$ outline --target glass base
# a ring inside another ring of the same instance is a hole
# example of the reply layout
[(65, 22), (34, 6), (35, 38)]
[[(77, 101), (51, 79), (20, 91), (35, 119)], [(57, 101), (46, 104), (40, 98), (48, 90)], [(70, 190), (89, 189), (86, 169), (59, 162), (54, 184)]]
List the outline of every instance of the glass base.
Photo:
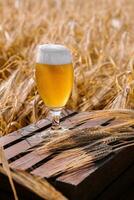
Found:
[(50, 138), (55, 136), (58, 135), (64, 134), (65, 132), (69, 131), (69, 129), (62, 127), (61, 129), (57, 130), (53, 130), (50, 128), (51, 129), (47, 129), (43, 131), (42, 131), (39, 133), (37, 133), (28, 140), (31, 145), (32, 143), (32, 146), (38, 144), (36, 143), (40, 143), (44, 141), (50, 140)]
[(64, 127), (59, 128), (61, 129), (55, 130), (51, 129), (51, 128), (42, 132), (41, 135), (41, 137), (45, 139), (46, 138), (50, 136), (50, 137), (56, 135), (64, 134), (65, 132), (69, 130), (70, 129), (68, 129)]
[(70, 129), (68, 129), (64, 127), (59, 128), (61, 129), (56, 130), (50, 129), (50, 131), (49, 129), (50, 133), (54, 134), (52, 133), (60, 133), (58, 134), (63, 133), (69, 130)]

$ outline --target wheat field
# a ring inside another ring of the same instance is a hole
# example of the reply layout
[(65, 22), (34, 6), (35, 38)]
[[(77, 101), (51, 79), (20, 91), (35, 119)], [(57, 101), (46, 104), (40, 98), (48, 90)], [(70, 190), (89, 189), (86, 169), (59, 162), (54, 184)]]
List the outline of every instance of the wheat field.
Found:
[(37, 92), (36, 85), (34, 78), (34, 73), (36, 49), (38, 44), (49, 43), (59, 43), (67, 46), (72, 52), (74, 65), (75, 81), (72, 95), (67, 105), (68, 108), (86, 111), (101, 109), (111, 109), (134, 108), (134, 48), (133, 44), (134, 38), (134, 0), (43, 0), (0, 0), (0, 113), (0, 135), (3, 135), (36, 121), (46, 116), (47, 109), (41, 99)]

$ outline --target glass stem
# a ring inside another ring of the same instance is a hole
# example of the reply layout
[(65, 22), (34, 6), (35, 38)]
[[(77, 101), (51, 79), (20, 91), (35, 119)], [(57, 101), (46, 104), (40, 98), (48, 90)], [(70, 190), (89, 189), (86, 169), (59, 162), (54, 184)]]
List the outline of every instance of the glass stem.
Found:
[(52, 115), (52, 123), (51, 130), (61, 130), (60, 121), (60, 119), (61, 109), (56, 110), (54, 109), (52, 110), (50, 110), (50, 111)]

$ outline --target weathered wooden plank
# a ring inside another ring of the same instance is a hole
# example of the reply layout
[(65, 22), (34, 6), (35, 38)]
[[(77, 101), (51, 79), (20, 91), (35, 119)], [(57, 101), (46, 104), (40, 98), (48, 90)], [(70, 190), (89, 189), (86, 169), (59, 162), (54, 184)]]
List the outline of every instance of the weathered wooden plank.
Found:
[(21, 138), (23, 139), (23, 137), (28, 135), (33, 132), (39, 130), (39, 129), (44, 127), (48, 125), (48, 124), (52, 124), (50, 122), (50, 120), (46, 119), (42, 119), (44, 120), (41, 120), (35, 124), (32, 124), (21, 129), (10, 134), (0, 138), (0, 147), (4, 146), (8, 144), (12, 144), (10, 143), (13, 142)]
[(5, 149), (4, 153), (5, 151), (5, 156), (7, 160), (8, 160), (13, 157), (14, 157), (20, 153), (25, 151), (26, 150), (31, 147), (29, 143), (25, 140), (22, 141), (6, 149)]
[(0, 137), (0, 147), (2, 147), (12, 142), (13, 141), (14, 141), (20, 138), (21, 136), (22, 138), (21, 132), (23, 131), (19, 130), (17, 131), (16, 131), (12, 133), (2, 137)]
[(31, 152), (26, 155), (25, 155), (22, 157), (16, 160), (10, 164), (10, 167), (14, 169), (25, 170), (26, 170), (36, 164), (48, 157), (50, 154), (43, 154), (41, 155), (36, 152), (38, 151), (33, 151)]
[(85, 127), (83, 128), (88, 128), (96, 126), (99, 126), (109, 120), (113, 118), (111, 117), (105, 117), (91, 118), (90, 113), (84, 112), (85, 113), (80, 113), (67, 119), (64, 123), (65, 128), (67, 126), (69, 128), (76, 128), (80, 126), (81, 128)]
[(83, 124), (79, 127), (81, 128), (87, 128), (98, 127), (110, 120), (113, 118), (108, 118), (104, 117), (106, 118), (101, 118), (88, 120)]
[(64, 168), (68, 163), (70, 161), (71, 157), (66, 158), (62, 159), (60, 159), (57, 161), (56, 162), (56, 157), (54, 157), (54, 158), (43, 164), (42, 165), (31, 172), (33, 174), (41, 177), (44, 178), (44, 177), (49, 178), (60, 169), (64, 169)]

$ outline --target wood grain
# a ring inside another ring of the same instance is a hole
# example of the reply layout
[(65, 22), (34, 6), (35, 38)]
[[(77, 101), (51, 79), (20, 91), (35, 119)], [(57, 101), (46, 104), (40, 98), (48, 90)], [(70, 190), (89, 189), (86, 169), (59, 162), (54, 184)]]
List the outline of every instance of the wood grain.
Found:
[[(41, 143), (42, 139), (41, 135), (47, 131), (51, 125), (51, 115), (47, 118), (23, 128), (6, 136), (0, 138), (0, 146), (4, 146), (4, 149), (6, 157), (9, 162), (11, 168), (16, 170), (25, 170), (30, 173), (42, 178), (46, 178), (57, 188), (62, 192), (71, 200), (77, 199), (78, 200), (107, 200), (105, 199), (113, 200), (117, 199), (125, 200), (125, 197), (121, 196), (123, 188), (124, 192), (124, 196), (128, 196), (131, 193), (130, 197), (134, 197), (132, 190), (129, 192), (131, 187), (134, 182), (134, 146), (132, 146), (113, 154), (98, 162), (94, 163), (94, 165), (88, 168), (76, 170), (72, 175), (66, 172), (56, 175), (57, 171), (62, 170), (70, 161), (72, 157), (67, 157), (66, 159), (62, 158), (58, 161), (55, 158), (63, 152), (60, 152), (56, 155), (51, 154), (53, 153), (39, 154), (34, 148)], [(73, 130), (88, 128), (107, 127), (113, 127), (121, 124), (125, 122), (130, 119), (133, 119), (133, 112), (128, 110), (118, 111), (104, 111), (86, 112), (81, 113), (73, 112), (68, 110), (63, 112), (61, 120), (61, 124), (65, 127), (69, 128)], [(19, 188), (19, 193), (25, 192), (25, 186), (20, 185)], [(1, 176), (3, 180), (0, 189), (5, 188), (4, 177), (5, 176)], [(25, 195), (25, 199), (29, 199), (28, 191)], [(11, 194), (10, 193), (6, 187), (7, 193)], [(21, 194), (19, 199), (23, 199)], [(4, 192), (1, 194), (4, 195)]]

